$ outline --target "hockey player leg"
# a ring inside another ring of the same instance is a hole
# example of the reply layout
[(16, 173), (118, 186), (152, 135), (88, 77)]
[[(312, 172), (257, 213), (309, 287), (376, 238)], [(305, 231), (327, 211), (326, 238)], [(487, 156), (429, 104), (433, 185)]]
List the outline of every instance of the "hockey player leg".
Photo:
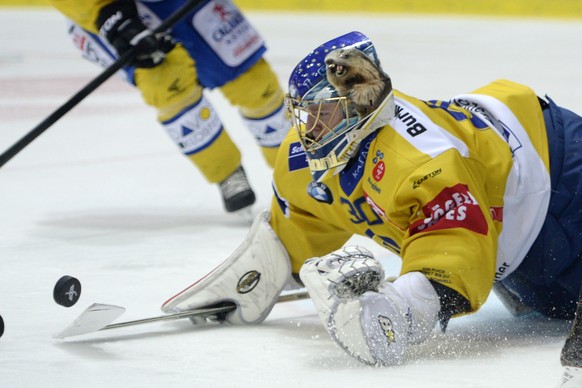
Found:
[(255, 195), (248, 181), (244, 170), (241, 165), (241, 155), (239, 150), (223, 127), (222, 123), (215, 109), (203, 93), (202, 87), (197, 83), (196, 70), (193, 62), (186, 50), (179, 45), (170, 52), (162, 64), (152, 69), (136, 69), (136, 81), (146, 101), (157, 108), (160, 121), (172, 139), (186, 156), (194, 163), (209, 182), (218, 184), (226, 211), (233, 212), (251, 206), (255, 201)]
[[(186, 156), (194, 163), (209, 182), (218, 184), (225, 208), (229, 213), (245, 208), (255, 203), (255, 195), (242, 168), (240, 152), (224, 129), (218, 116), (211, 104), (204, 96), (202, 87), (198, 84), (196, 66), (185, 49), (179, 44), (167, 56), (165, 61), (156, 67), (144, 69), (136, 69), (135, 73), (119, 72), (127, 82), (135, 84), (140, 91), (145, 102), (157, 109), (159, 120), (172, 139)], [(108, 43), (97, 36), (86, 31), (70, 22), (69, 33), (74, 43), (86, 59), (101, 66), (108, 66), (117, 59)]]
[(269, 225), (269, 213), (265, 211), (257, 216), (245, 240), (237, 250), (226, 260), (210, 273), (163, 304), (162, 311), (169, 313), (179, 312), (216, 305), (225, 302), (234, 303), (237, 307), (235, 311), (227, 314), (225, 320), (234, 324), (254, 324), (262, 322), (267, 316), (276, 302), (290, 275), (290, 260), (284, 247)]
[(236, 79), (221, 87), (221, 91), (230, 102), (239, 108), (243, 121), (261, 148), (263, 155), (269, 166), (274, 166), (278, 148), (291, 126), (286, 109), (283, 104), (284, 98), (284, 92), (280, 86), (276, 76), (267, 62), (262, 58), (246, 72)]
[(256, 198), (241, 164), (241, 155), (238, 149), (222, 126), (221, 122), (216, 112), (208, 100), (202, 95), (195, 104), (187, 108), (174, 118), (163, 122), (164, 127), (172, 139), (181, 149), (184, 154), (194, 163), (209, 182), (218, 184), (226, 212), (233, 212), (250, 206), (255, 202)]
[(362, 248), (354, 247), (345, 247), (326, 256), (307, 260), (300, 271), (301, 279), (307, 288), (325, 328), (331, 336), (348, 354), (364, 363), (372, 365), (392, 365), (402, 363), (409, 343), (416, 343), (425, 339), (434, 327), (440, 307), (438, 296), (424, 275), (417, 273), (409, 273), (396, 280), (394, 284), (383, 281), (384, 275), (382, 268), (369, 252)]

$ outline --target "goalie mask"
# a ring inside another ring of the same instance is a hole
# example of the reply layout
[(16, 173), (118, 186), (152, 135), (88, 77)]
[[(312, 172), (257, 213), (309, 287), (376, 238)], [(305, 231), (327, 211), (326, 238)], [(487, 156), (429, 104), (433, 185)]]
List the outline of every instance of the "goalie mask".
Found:
[(387, 124), (394, 116), (394, 102), (390, 78), (382, 70), (373, 44), (367, 36), (358, 32), (351, 32), (321, 45), (306, 56), (294, 69), (289, 80), (289, 93), (286, 100), (294, 127), (298, 132), (300, 140), (306, 152), (309, 165), (314, 181), (320, 182), (340, 172), (357, 152), (360, 142), (377, 129)]

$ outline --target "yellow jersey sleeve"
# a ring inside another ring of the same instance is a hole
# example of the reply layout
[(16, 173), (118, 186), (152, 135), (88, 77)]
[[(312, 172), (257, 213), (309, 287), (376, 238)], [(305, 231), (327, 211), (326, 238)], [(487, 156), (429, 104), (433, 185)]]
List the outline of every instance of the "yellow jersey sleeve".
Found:
[(98, 33), (96, 23), (100, 10), (105, 6), (116, 1), (114, 0), (49, 0), (49, 3), (67, 17), (86, 30), (96, 34)]
[[(395, 207), (401, 221), (405, 221), (407, 227), (404, 232), (401, 249), (402, 263), (401, 274), (417, 271), (422, 273), (430, 279), (440, 283), (458, 292), (468, 300), (474, 312), (486, 301), (492, 287), (495, 271), (498, 230), (492, 218), (488, 201), (478, 163), (462, 157), (456, 150), (449, 150), (432, 159), (405, 179), (396, 192), (394, 199)], [(436, 175), (423, 181), (421, 177), (427, 176), (426, 171), (437, 171)], [(414, 182), (421, 182), (415, 186)]]

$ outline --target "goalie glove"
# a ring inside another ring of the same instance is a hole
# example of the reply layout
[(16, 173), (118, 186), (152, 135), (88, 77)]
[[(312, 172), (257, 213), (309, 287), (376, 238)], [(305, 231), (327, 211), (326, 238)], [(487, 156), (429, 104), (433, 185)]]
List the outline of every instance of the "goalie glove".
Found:
[(366, 249), (359, 247), (346, 247), (320, 258), (309, 259), (301, 268), (300, 276), (308, 291), (326, 329), (334, 340), (351, 356), (366, 364), (375, 365), (391, 365), (403, 363), (408, 345), (423, 341), (433, 329), (437, 321), (440, 304), (438, 295), (426, 277), (418, 272), (408, 273), (400, 277), (393, 283), (384, 281), (384, 272), (379, 262)]
[(140, 21), (135, 3), (131, 0), (118, 0), (102, 8), (97, 19), (96, 24), (100, 35), (112, 45), (120, 56), (134, 46), (138, 46), (138, 53), (129, 64), (136, 67), (143, 68), (152, 68), (163, 62), (165, 55), (175, 47), (175, 43), (170, 36), (164, 33), (155, 35)]

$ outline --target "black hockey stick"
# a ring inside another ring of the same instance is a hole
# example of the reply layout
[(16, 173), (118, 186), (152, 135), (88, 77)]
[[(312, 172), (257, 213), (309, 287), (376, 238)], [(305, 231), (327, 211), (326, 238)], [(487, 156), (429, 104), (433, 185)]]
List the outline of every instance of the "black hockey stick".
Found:
[[(139, 52), (139, 47), (133, 46), (121, 56), (98, 76), (90, 82), (56, 110), (12, 146), (0, 155), (0, 168), (4, 165), (68, 112), (102, 84), (133, 59)], [(177, 10), (160, 24), (153, 32), (156, 33), (164, 33), (179, 21), (198, 4), (202, 0), (188, 0), (184, 5)]]
[(573, 324), (561, 352), (561, 364), (565, 367), (573, 367), (582, 368), (582, 287), (581, 289), (579, 299), (577, 303), (577, 307)]
[[(190, 319), (201, 318), (204, 320), (209, 317), (214, 317), (223, 315), (236, 309), (235, 303), (228, 303), (220, 306), (195, 309), (176, 313), (117, 323), (111, 323), (125, 312), (125, 308), (120, 306), (94, 303), (84, 311), (67, 327), (62, 331), (53, 337), (60, 339), (107, 330), (139, 325), (162, 321), (170, 321), (188, 318)], [(287, 302), (308, 299), (310, 295), (305, 291), (302, 291), (279, 296), (277, 303)]]

